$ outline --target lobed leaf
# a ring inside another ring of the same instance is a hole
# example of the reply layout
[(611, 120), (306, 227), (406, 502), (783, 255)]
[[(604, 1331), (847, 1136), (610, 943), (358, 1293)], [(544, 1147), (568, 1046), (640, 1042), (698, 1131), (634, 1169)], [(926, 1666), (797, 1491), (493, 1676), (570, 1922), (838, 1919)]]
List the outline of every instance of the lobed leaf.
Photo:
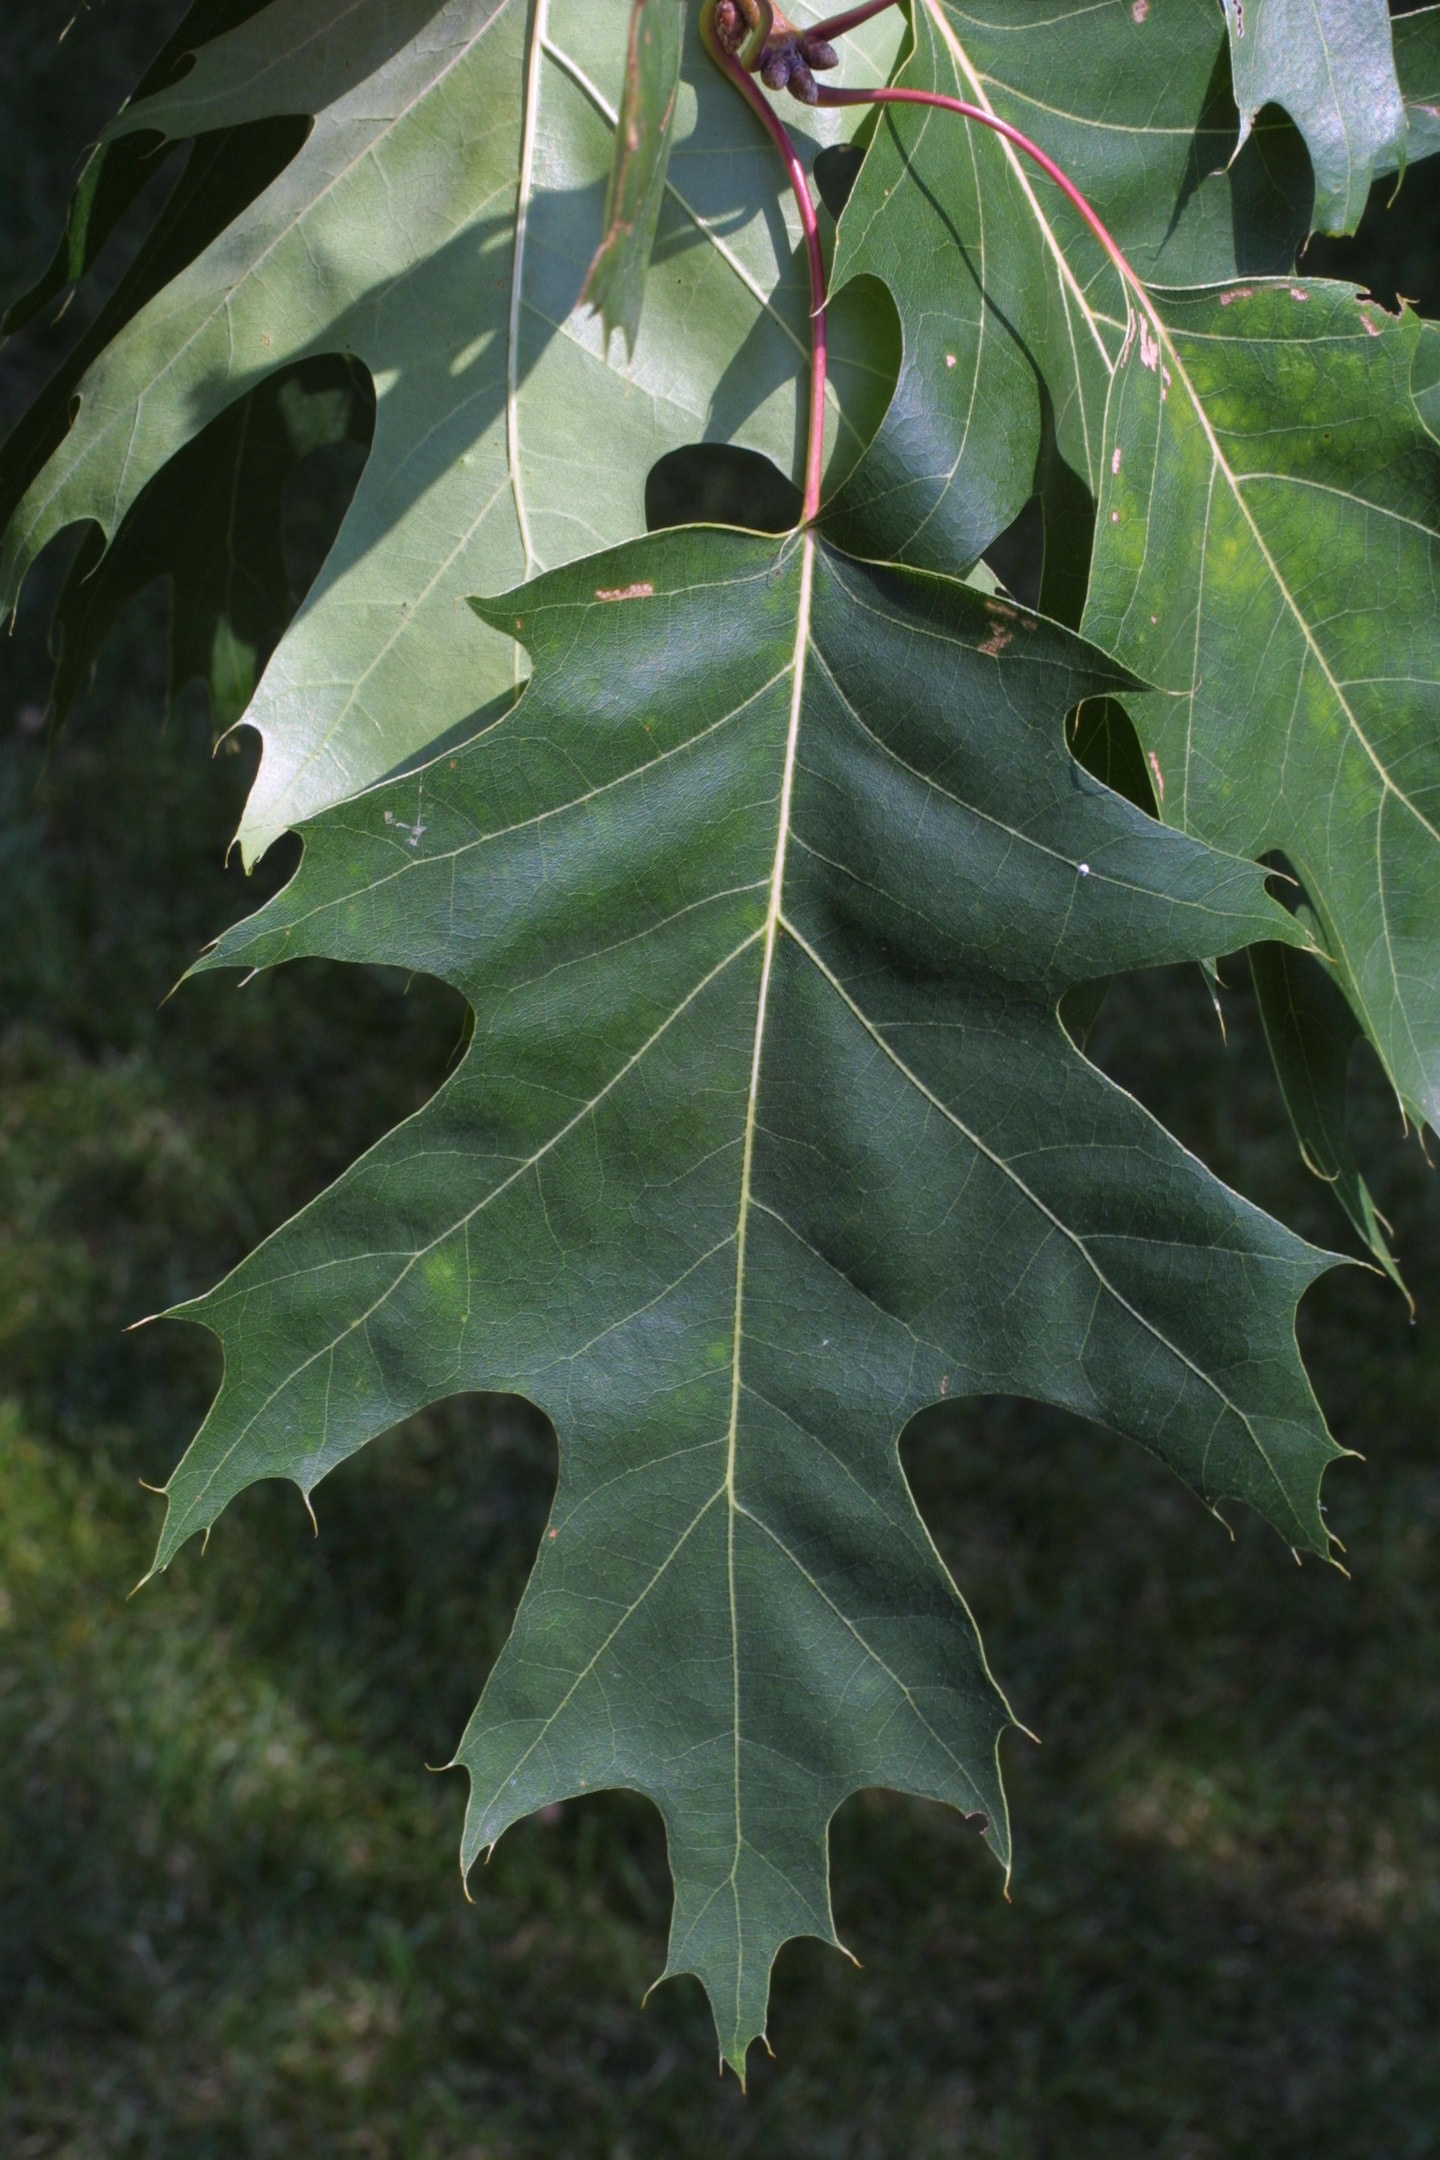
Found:
[(1304, 134), (1315, 176), (1314, 222), (1329, 233), (1353, 232), (1363, 214), (1373, 178), (1406, 162), (1407, 114), (1397, 75), (1387, 0), (1222, 0), (1229, 37), (1234, 93), (1240, 111), (1242, 143), (1264, 105), (1283, 106)]
[[(1104, 404), (1128, 314), (1122, 286), (1092, 236), (1054, 185), (991, 131), (942, 112), (890, 106), (879, 115), (871, 148), (841, 223), (834, 283), (874, 276), (888, 286), (900, 314), (904, 351), (896, 393), (868, 453), (830, 509), (835, 537), (859, 551), (951, 571), (973, 561), (1038, 489), (1050, 496), (1050, 540), (1078, 557), (1069, 581), (1082, 588), (1089, 545), (1085, 492), (1099, 493)], [(1154, 10), (1123, 0), (1060, 0), (1039, 16), (1004, 5), (920, 0), (913, 12), (913, 48), (897, 80), (979, 105), (1038, 139), (1089, 198), (1140, 274), (1182, 283), (1289, 266), (1309, 220), (1305, 157), (1285, 128), (1264, 128), (1236, 161), (1237, 119), (1228, 89), (1223, 23), (1212, 0), (1175, 0)]]
[[(682, 103), (645, 324), (628, 370), (609, 364), (603, 331), (578, 304), (599, 231), (624, 55), (624, 0), (278, 0), (202, 51), (178, 85), (125, 109), (111, 139), (140, 130), (222, 146), (225, 178), (258, 128), (314, 117), (303, 144), (189, 261), (50, 402), (36, 447), (47, 457), (13, 516), (6, 560), (6, 605), (41, 546), (65, 525), (90, 518), (110, 538), (144, 487), (220, 413), (282, 366), (331, 353), (367, 366), (378, 394), (373, 450), (334, 550), (248, 708), (266, 750), (239, 837), (248, 861), (294, 819), (356, 790), (516, 688), (516, 649), (463, 610), (463, 598), (643, 528), (644, 477), (658, 456), (697, 437), (738, 442), (791, 469), (801, 439), (809, 293), (782, 203), (786, 185), (754, 120), (719, 80), (688, 23)], [(882, 20), (856, 40), (851, 66), (871, 69), (898, 32)], [(861, 364), (844, 375), (862, 412), (875, 387)], [(833, 114), (816, 123), (833, 140), (851, 123)]]
[(1086, 633), (1164, 693), (1130, 702), (1133, 718), (1162, 778), (1164, 816), (1216, 845), (1254, 858), (1281, 850), (1300, 878), (1340, 985), (1417, 1124), (1440, 1116), (1440, 949), (1433, 901), (1440, 873), (1440, 751), (1436, 728), (1440, 627), (1435, 598), (1440, 518), (1440, 447), (1423, 423), (1411, 388), (1431, 349), (1414, 314), (1392, 317), (1348, 288), (1309, 280), (1160, 295), (1144, 300), (1111, 393)]
[(814, 538), (687, 529), (565, 567), (480, 610), (528, 645), (536, 672), (517, 706), (469, 744), (312, 822), (296, 879), (203, 964), (268, 966), (304, 953), (395, 964), (444, 976), (471, 1002), (476, 1027), (463, 1063), (433, 1099), (185, 1315), (216, 1330), (226, 1349), (221, 1395), (170, 1484), (158, 1567), (249, 1483), (284, 1475), (308, 1491), (364, 1442), (434, 1398), (474, 1387), (523, 1392), (552, 1417), (560, 1442), (560, 1484), (515, 1626), (456, 1755), (472, 1777), (464, 1863), (537, 1805), (614, 1784), (648, 1793), (664, 1815), (676, 1895), (667, 1972), (699, 1974), (736, 2068), (764, 2027), (770, 1963), (790, 1935), (833, 1937), (826, 1826), (848, 1792), (882, 1783), (978, 1814), (997, 1858), (1009, 1859), (995, 1744), (1009, 1719), (968, 1613), (916, 1514), (897, 1451), (908, 1418), (945, 1394), (1009, 1391), (1061, 1404), (1131, 1434), (1214, 1503), (1241, 1497), (1298, 1547), (1326, 1552), (1317, 1482), (1335, 1451), (1303, 1374), (1293, 1334), (1294, 1303), (1329, 1260), (1227, 1190), (1075, 1049), (1056, 1016), (1065, 992), (1113, 971), (1306, 933), (1264, 894), (1263, 872), (1164, 827), (1090, 777), (1064, 747), (1065, 712), (1129, 679), (1066, 631), (958, 583), (849, 559)]

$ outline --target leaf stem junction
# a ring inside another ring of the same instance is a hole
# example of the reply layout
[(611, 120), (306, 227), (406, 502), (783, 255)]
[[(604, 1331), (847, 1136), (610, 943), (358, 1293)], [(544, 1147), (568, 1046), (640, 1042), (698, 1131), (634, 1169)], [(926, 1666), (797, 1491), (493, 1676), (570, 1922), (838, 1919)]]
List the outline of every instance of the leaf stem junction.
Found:
[(803, 30), (790, 23), (771, 0), (702, 0), (701, 35), (713, 59), (752, 108), (781, 154), (799, 209), (810, 273), (812, 341), (810, 404), (801, 523), (812, 523), (820, 508), (827, 367), (826, 278), (817, 216), (809, 181), (790, 134), (753, 79), (756, 73), (773, 92), (785, 89), (800, 102), (813, 107), (915, 105), (940, 109), (988, 128), (1037, 165), (1077, 210), (1122, 278), (1128, 298), (1138, 296), (1145, 313), (1154, 316), (1142, 283), (1089, 201), (1063, 168), (1027, 135), (986, 108), (942, 93), (900, 86), (843, 89), (815, 83), (814, 74), (839, 64), (831, 41), (883, 12), (897, 0), (870, 0)]

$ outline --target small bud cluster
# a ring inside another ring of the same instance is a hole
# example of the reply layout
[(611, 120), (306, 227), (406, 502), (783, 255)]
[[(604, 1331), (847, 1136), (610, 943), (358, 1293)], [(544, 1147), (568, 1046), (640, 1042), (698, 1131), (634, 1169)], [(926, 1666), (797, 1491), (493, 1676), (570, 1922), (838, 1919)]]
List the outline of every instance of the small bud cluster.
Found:
[(786, 90), (800, 102), (814, 106), (820, 99), (813, 71), (827, 71), (838, 66), (838, 55), (832, 45), (812, 32), (798, 30), (787, 24), (781, 28), (782, 19), (777, 16), (776, 27), (762, 54), (759, 72), (766, 87), (775, 92)]
[[(820, 100), (813, 74), (837, 67), (839, 55), (822, 34), (794, 26), (776, 7), (765, 8), (760, 0), (714, 0), (710, 21), (713, 40), (719, 50), (758, 72), (767, 88), (776, 93), (787, 89), (798, 101), (812, 106)], [(755, 48), (762, 35), (764, 42), (756, 59)]]

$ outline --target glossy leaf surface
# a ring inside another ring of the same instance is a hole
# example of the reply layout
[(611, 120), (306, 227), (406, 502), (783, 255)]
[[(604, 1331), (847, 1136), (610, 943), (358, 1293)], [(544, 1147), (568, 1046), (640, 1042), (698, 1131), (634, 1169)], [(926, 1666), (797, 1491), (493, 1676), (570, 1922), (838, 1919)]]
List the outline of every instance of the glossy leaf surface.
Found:
[(610, 1784), (647, 1792), (664, 1814), (676, 1895), (668, 1968), (703, 1978), (730, 2062), (763, 2030), (770, 1964), (788, 1936), (833, 1938), (825, 1860), (828, 1819), (849, 1791), (882, 1783), (982, 1813), (997, 1857), (1009, 1853), (994, 1748), (1007, 1719), (969, 1616), (914, 1511), (896, 1445), (915, 1410), (950, 1393), (1012, 1391), (1067, 1406), (1134, 1436), (1213, 1502), (1241, 1497), (1297, 1546), (1326, 1551), (1317, 1480), (1333, 1450), (1295, 1351), (1294, 1302), (1328, 1260), (1225, 1189), (1073, 1048), (1055, 1012), (1065, 990), (1109, 972), (1304, 933), (1264, 894), (1262, 872), (1165, 828), (1087, 775), (1064, 748), (1065, 711), (1125, 679), (1070, 634), (960, 584), (848, 560), (813, 540), (688, 529), (567, 567), (484, 608), (532, 651), (536, 673), (517, 707), (465, 748), (310, 825), (301, 871), (274, 903), (221, 940), (206, 966), (262, 966), (313, 953), (435, 972), (464, 992), (477, 1022), (464, 1062), (429, 1103), (186, 1314), (222, 1336), (226, 1378), (212, 1413), (171, 1482), (159, 1566), (256, 1478), (291, 1477), (307, 1492), (360, 1445), (430, 1400), (470, 1387), (519, 1391), (544, 1407), (560, 1436), (560, 1486), (515, 1628), (458, 1752), (472, 1779), (465, 1862), (537, 1805)]

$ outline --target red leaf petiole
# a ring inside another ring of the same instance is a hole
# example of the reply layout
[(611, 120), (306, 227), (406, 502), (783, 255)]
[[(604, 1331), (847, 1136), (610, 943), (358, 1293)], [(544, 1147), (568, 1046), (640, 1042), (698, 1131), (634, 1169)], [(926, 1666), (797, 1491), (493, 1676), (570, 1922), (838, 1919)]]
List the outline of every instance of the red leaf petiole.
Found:
[(1086, 222), (1129, 287), (1138, 287), (1141, 282), (1083, 193), (1056, 162), (1025, 134), (987, 109), (940, 93), (902, 87), (882, 87), (848, 90), (817, 85), (817, 104), (833, 107), (864, 105), (909, 104), (941, 109), (988, 128), (1026, 155), (1058, 186)]
[(826, 283), (817, 216), (807, 177), (788, 131), (754, 80), (735, 57), (713, 44), (711, 54), (758, 116), (782, 156), (797, 201), (807, 252), (811, 291), (811, 391), (801, 523), (812, 523), (819, 510), (822, 471), (827, 361)]

